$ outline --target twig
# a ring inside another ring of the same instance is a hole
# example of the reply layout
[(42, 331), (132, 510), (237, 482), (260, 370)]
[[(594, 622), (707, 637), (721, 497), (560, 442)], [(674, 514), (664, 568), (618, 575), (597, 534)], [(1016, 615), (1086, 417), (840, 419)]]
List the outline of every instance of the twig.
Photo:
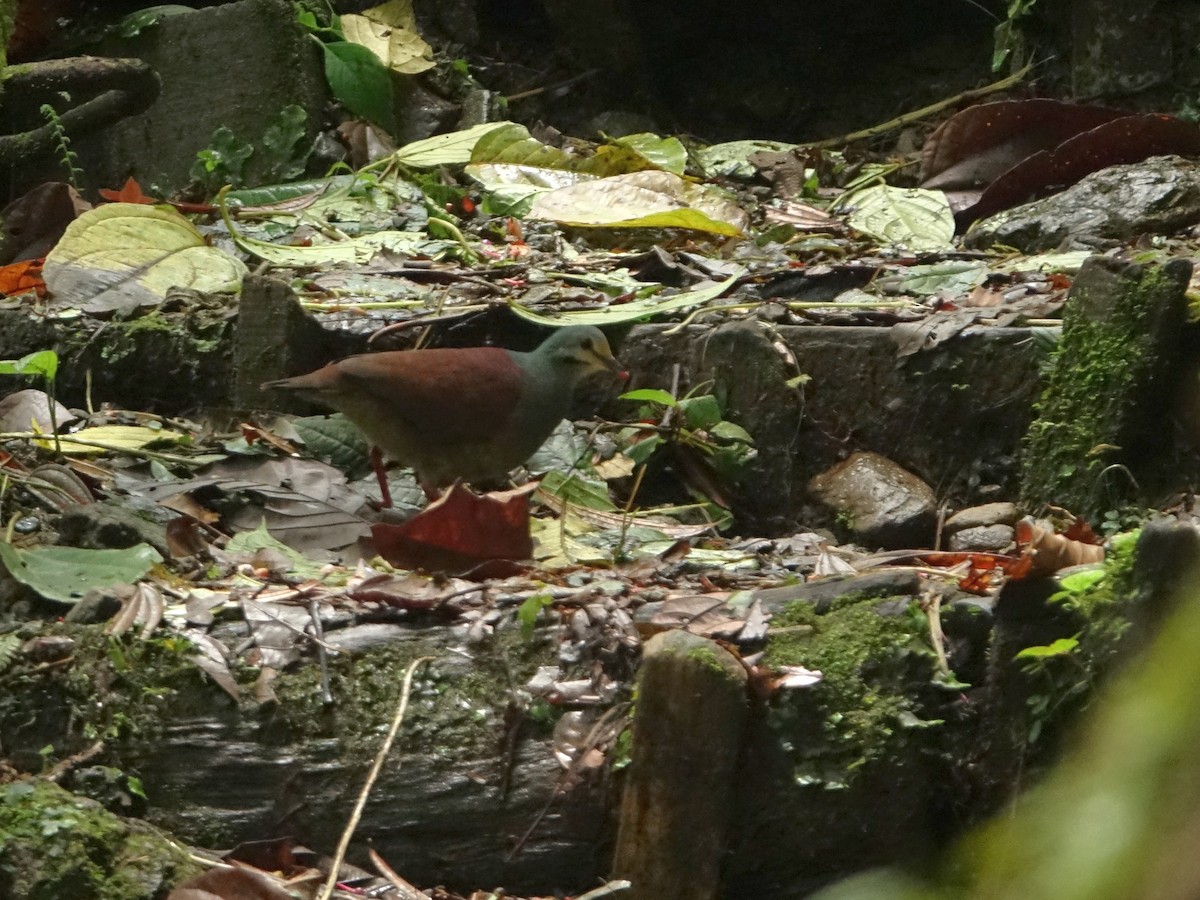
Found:
[(940, 671), (947, 676), (952, 674), (945, 651), (945, 637), (940, 618), (940, 609), (942, 598), (941, 592), (931, 589), (926, 589), (921, 597), (920, 606), (925, 613), (928, 621), (931, 642), (936, 655)]
[(593, 68), (556, 84), (538, 87), (506, 96), (505, 101), (510, 103), (515, 101), (532, 97), (548, 91), (552, 92), (563, 90), (581, 81), (594, 76), (600, 72), (600, 68)]
[(800, 147), (818, 149), (839, 146), (872, 137), (895, 130), (940, 112), (961, 102), (975, 99), (988, 94), (1006, 90), (1018, 84), (1033, 69), (1033, 63), (1029, 63), (1020, 70), (1001, 80), (977, 89), (969, 90), (916, 110), (901, 115), (889, 121), (872, 126), (866, 129), (841, 136), (799, 145)]
[(361, 818), (368, 796), (382, 768), (388, 753), (403, 721), (409, 699), (413, 677), (416, 669), (423, 663), (433, 661), (434, 657), (421, 657), (411, 662), (405, 673), (399, 703), (388, 732), (376, 756), (339, 843), (326, 880), (315, 900), (329, 900), (336, 886), (339, 872), (354, 833)]
[[(90, 447), (114, 453), (120, 453), (168, 462), (187, 464), (195, 464), (195, 460), (191, 458), (126, 446), (80, 438), (69, 435), (62, 435), (61, 443)], [(0, 440), (28, 440), (39, 441), (58, 440), (58, 436), (37, 432), (2, 432), (0, 436)]]
[(42, 776), (45, 780), (56, 783), (72, 769), (92, 759), (105, 750), (105, 741), (98, 741), (90, 747), (78, 753), (61, 760)]
[(319, 612), (319, 604), (316, 597), (310, 597), (308, 609), (313, 628), (317, 650), (320, 672), (322, 700), (327, 707), (334, 702), (330, 687), (329, 673), (326, 648), (324, 639), (323, 628)]

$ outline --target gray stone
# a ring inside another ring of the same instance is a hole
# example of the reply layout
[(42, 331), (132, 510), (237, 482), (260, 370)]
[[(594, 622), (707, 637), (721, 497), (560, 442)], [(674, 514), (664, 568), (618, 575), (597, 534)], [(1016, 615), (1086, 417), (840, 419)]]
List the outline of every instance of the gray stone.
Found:
[(989, 526), (995, 524), (1014, 525), (1021, 514), (1016, 505), (1009, 502), (994, 502), (961, 510), (948, 518), (943, 527), (943, 534), (950, 535), (969, 528)]
[(849, 576), (834, 576), (813, 581), (755, 591), (753, 597), (761, 603), (764, 612), (774, 614), (781, 612), (789, 604), (799, 601), (812, 603), (817, 613), (827, 613), (837, 599), (853, 595), (865, 597), (918, 596), (921, 588), (919, 574), (914, 570), (895, 568), (889, 570)]
[(146, 542), (165, 556), (169, 555), (165, 526), (141, 517), (120, 502), (106, 501), (73, 507), (60, 518), (58, 525), (61, 542), (66, 545), (91, 549), (123, 549)]
[(890, 549), (927, 545), (932, 537), (936, 508), (936, 498), (931, 488), (917, 476), (879, 454), (861, 451), (809, 481), (809, 491), (845, 523), (857, 540), (865, 544)]
[(1012, 546), (1015, 538), (1015, 530), (1011, 525), (996, 524), (974, 526), (957, 531), (949, 537), (947, 544), (949, 550), (957, 552), (1001, 552)]
[(975, 224), (963, 240), (967, 246), (984, 248), (1001, 243), (1029, 253), (1071, 248), (1107, 248), (1144, 234), (1174, 234), (1200, 222), (1200, 163), (1175, 156), (1154, 157), (1135, 164), (1114, 166), (1092, 173), (1058, 194), (999, 213)]
[[(742, 324), (738, 342), (702, 326), (640, 325), (615, 345), (620, 359), (631, 374), (630, 388), (672, 388), (672, 366), (680, 364), (680, 394), (706, 382), (723, 402), (726, 417), (749, 430), (759, 453), (732, 497), (742, 532), (760, 534), (788, 533), (799, 519), (808, 522), (801, 490), (806, 480), (837, 463), (849, 448), (880, 451), (963, 503), (982, 499), (984, 486), (997, 485), (1011, 494), (1018, 487), (1017, 452), (1041, 388), (1039, 366), (1044, 357), (1043, 343), (1032, 339), (1033, 328), (971, 327), (932, 350), (912, 354), (899, 363), (889, 329), (859, 326), (778, 326), (769, 331), (795, 358), (797, 367), (811, 379), (798, 391), (785, 383), (796, 371), (784, 365), (766, 330)], [(799, 279), (788, 295), (814, 299), (815, 279)], [(607, 408), (612, 419), (630, 415), (629, 403), (616, 403)], [(725, 387), (744, 373), (749, 380), (735, 391)]]
[[(260, 147), (264, 133), (286, 106), (298, 105), (310, 114), (305, 128), (311, 142), (320, 128), (319, 114), (329, 97), (319, 48), (297, 21), (292, 5), (284, 0), (245, 0), (183, 14), (166, 16), (133, 38), (109, 41), (102, 49), (102, 55), (139, 58), (151, 64), (161, 81), (160, 97), (146, 113), (124, 120), (104, 132), (72, 143), (83, 173), (80, 188), (117, 187), (132, 174), (149, 194), (168, 195), (188, 185), (197, 152), (209, 146), (215, 129), (226, 125), (239, 140)], [(258, 152), (246, 162), (246, 182), (257, 185), (279, 177), (270, 172), (264, 153)]]

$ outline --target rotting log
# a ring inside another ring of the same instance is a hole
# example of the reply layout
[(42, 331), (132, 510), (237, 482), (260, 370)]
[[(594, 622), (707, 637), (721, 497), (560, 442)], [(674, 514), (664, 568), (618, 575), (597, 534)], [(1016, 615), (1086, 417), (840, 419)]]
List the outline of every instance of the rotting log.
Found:
[(614, 869), (617, 876), (632, 881), (631, 900), (712, 900), (720, 896), (720, 869), (732, 805), (733, 783), (748, 702), (745, 667), (730, 653), (711, 641), (680, 630), (655, 636), (645, 646), (633, 734), (632, 758), (623, 796)]

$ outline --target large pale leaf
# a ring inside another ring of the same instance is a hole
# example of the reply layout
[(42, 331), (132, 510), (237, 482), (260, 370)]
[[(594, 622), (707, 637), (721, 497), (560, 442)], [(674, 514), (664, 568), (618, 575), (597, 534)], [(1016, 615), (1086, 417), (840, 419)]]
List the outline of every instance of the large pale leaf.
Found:
[(398, 254), (417, 255), (437, 259), (461, 247), (456, 242), (435, 240), (420, 232), (381, 231), (338, 242), (316, 243), (306, 246), (273, 244), (234, 233), (234, 240), (243, 250), (277, 266), (307, 268), (336, 263), (366, 263), (377, 253), (384, 250)]
[(671, 137), (664, 138), (652, 133), (638, 133), (614, 139), (613, 143), (633, 150), (656, 168), (683, 176), (687, 161), (687, 150), (677, 138)]
[(581, 182), (594, 180), (600, 177), (589, 173), (511, 163), (471, 163), (464, 168), (465, 173), (487, 190), (495, 190), (505, 187), (525, 187), (537, 192), (557, 189)]
[(70, 224), (46, 260), (43, 275), (54, 302), (57, 306), (75, 306), (96, 314), (159, 304), (171, 287), (184, 287), (205, 292), (230, 292), (238, 290), (247, 271), (244, 263), (221, 250), (207, 245), (198, 231), (181, 215), (170, 209), (138, 204), (112, 203), (86, 212)]
[(127, 549), (113, 550), (97, 550), (63, 547), (45, 547), (30, 549), (17, 549), (7, 542), (0, 541), (0, 559), (11, 576), (45, 598), (71, 604), (78, 602), (88, 590), (135, 582), (146, 574), (154, 564), (163, 561), (159, 553), (147, 544), (141, 543)]
[(687, 291), (665, 298), (647, 298), (610, 306), (596, 310), (572, 310), (551, 314), (539, 312), (517, 303), (510, 304), (513, 311), (522, 317), (542, 325), (561, 326), (580, 324), (602, 326), (648, 318), (658, 314), (690, 308), (716, 299), (733, 285), (746, 271), (739, 266), (727, 279), (719, 282), (706, 282)]
[(944, 193), (940, 191), (895, 188), (887, 185), (877, 185), (854, 193), (838, 205), (851, 208), (847, 220), (849, 225), (886, 245), (922, 252), (951, 249), (955, 226), (952, 210)]
[(474, 147), (484, 135), (512, 124), (508, 122), (493, 122), (480, 124), (465, 130), (438, 135), (411, 143), (399, 148), (392, 154), (391, 159), (404, 165), (416, 167), (428, 167), (461, 165), (470, 161)]
[(596, 227), (622, 227), (682, 228), (732, 236), (741, 235), (746, 224), (746, 214), (720, 190), (708, 186), (691, 184), (678, 176), (662, 171), (643, 171), (573, 185), (537, 196), (530, 212), (530, 218), (553, 220), (566, 225)]
[(371, 50), (387, 67), (401, 74), (417, 74), (433, 67), (432, 48), (417, 32), (411, 0), (389, 0), (391, 1), (364, 11), (361, 15), (355, 14), (341, 15), (340, 22), (344, 37)]
[(786, 152), (798, 145), (769, 140), (740, 140), (708, 146), (694, 152), (700, 165), (709, 176), (730, 176), (742, 178), (752, 178), (757, 172), (757, 167), (749, 161), (751, 156), (760, 152)]
[(165, 429), (157, 429), (141, 426), (103, 425), (83, 429), (58, 439), (56, 449), (54, 439), (49, 437), (36, 442), (42, 447), (53, 448), (64, 454), (81, 455), (96, 454), (109, 451), (138, 450), (152, 443), (165, 442), (178, 443), (187, 439), (186, 435)]

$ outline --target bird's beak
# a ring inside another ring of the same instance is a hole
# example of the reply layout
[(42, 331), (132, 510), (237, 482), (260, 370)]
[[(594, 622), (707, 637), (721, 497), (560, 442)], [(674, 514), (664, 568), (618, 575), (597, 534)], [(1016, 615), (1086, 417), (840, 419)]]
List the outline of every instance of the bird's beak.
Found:
[(592, 350), (591, 355), (593, 369), (597, 371), (606, 371), (614, 375), (623, 381), (628, 380), (628, 374), (612, 354), (610, 349), (606, 346)]

